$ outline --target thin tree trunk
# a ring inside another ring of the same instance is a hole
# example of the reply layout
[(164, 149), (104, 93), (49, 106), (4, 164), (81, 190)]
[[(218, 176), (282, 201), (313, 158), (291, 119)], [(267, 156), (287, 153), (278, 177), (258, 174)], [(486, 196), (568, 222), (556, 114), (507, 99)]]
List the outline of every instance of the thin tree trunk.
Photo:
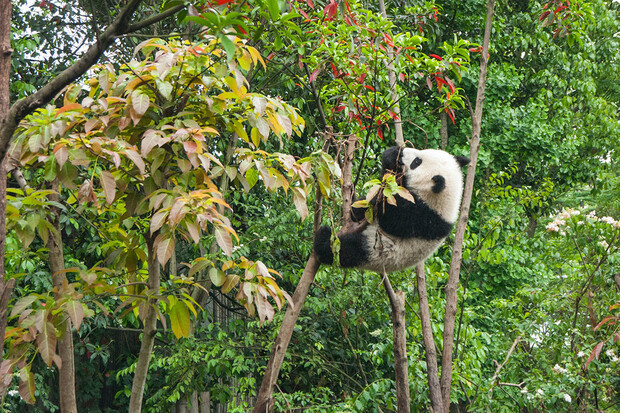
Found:
[(389, 299), (391, 310), (391, 315), (393, 327), (393, 347), (395, 366), (395, 379), (397, 394), (397, 409), (398, 413), (410, 413), (410, 398), (408, 369), (406, 339), (405, 295), (402, 290), (394, 292), (387, 274), (383, 273), (383, 283)]
[(480, 70), (475, 111), (472, 123), (472, 138), (470, 146), (470, 161), (465, 181), (465, 186), (461, 209), (456, 231), (448, 282), (446, 286), (446, 302), (444, 323), (443, 342), (441, 388), (443, 399), (444, 412), (449, 412), (450, 394), (452, 379), (452, 362), (454, 339), (454, 327), (458, 300), (457, 291), (462, 260), (463, 241), (468, 219), (473, 190), (477, 159), (480, 143), (480, 138), (483, 102), (484, 102), (487, 71), (489, 45), (494, 11), (494, 0), (488, 0), (487, 13), (480, 65)]
[(440, 118), (440, 127), (441, 149), (445, 151), (448, 145), (448, 120), (447, 122), (448, 117), (446, 112), (445, 111), (441, 111), (439, 116)]
[[(59, 371), (59, 382), (60, 410), (64, 413), (77, 413), (76, 397), (75, 390), (75, 370), (72, 326), (71, 319), (67, 316), (65, 329), (62, 340), (58, 340), (58, 352), (62, 362)], [(60, 223), (60, 210), (56, 207), (52, 207), (52, 221), (55, 231), (51, 231), (48, 242), (49, 256), (49, 263), (52, 276), (52, 282), (56, 290), (55, 297), (57, 300), (61, 297), (63, 285), (66, 281), (62, 234)], [(57, 203), (60, 202), (58, 178), (52, 181), (51, 189), (55, 192), (48, 196), (49, 200)]]
[[(15, 278), (5, 279), (5, 251), (6, 229), (6, 162), (0, 161), (0, 362), (2, 361), (2, 357), (4, 345), (4, 339), (7, 322), (7, 315), (8, 305), (15, 283)], [(12, 51), (10, 43), (11, 9), (11, 0), (0, 0), (0, 129), (5, 122), (4, 115), (8, 112), (10, 100), (9, 87), (9, 80), (11, 59)], [(0, 399), (3, 399), (4, 394), (0, 394)]]
[(420, 263), (416, 267), (417, 288), (419, 298), (420, 316), (423, 338), (425, 349), (427, 369), (427, 373), (431, 403), (433, 413), (443, 413), (448, 411), (444, 409), (439, 377), (437, 357), (432, 328), (430, 312), (429, 308), (424, 270), (424, 263)]
[[(399, 97), (396, 90), (396, 75), (393, 62), (394, 59), (392, 49), (387, 49), (388, 63), (387, 61), (388, 76), (392, 101), (393, 101), (392, 110), (396, 116), (394, 120), (395, 136), (396, 145), (400, 146), (404, 146), (404, 139), (399, 101)], [(380, 10), (383, 17), (387, 20), (387, 15), (384, 0), (378, 0)]]
[(293, 296), (293, 305), (289, 305), (285, 315), (273, 348), (257, 398), (253, 411), (255, 413), (271, 412), (274, 401), (272, 397), (273, 386), (276, 384), (281, 366), (293, 333), (295, 325), (306, 298), (307, 294), (317, 272), (320, 264), (314, 251), (309, 258)]
[[(153, 347), (156, 333), (157, 314), (154, 308), (157, 304), (156, 298), (150, 298), (144, 307), (146, 313), (144, 321), (144, 326), (140, 350), (133, 381), (129, 406), (129, 413), (137, 413), (141, 412), (143, 398), (148, 368), (152, 354)], [(155, 294), (159, 294), (160, 284), (160, 265), (157, 259), (156, 253), (153, 248), (155, 234), (151, 235), (147, 235), (148, 267), (148, 288)]]

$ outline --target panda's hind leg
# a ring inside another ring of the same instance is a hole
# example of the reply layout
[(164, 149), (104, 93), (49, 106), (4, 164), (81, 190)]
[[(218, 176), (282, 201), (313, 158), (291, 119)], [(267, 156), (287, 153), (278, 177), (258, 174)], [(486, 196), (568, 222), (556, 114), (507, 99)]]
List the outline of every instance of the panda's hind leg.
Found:
[(339, 235), (340, 243), (340, 263), (342, 267), (358, 267), (368, 261), (368, 255), (366, 238), (362, 230)]
[[(367, 245), (362, 230), (338, 235), (340, 242), (340, 265), (343, 267), (357, 267), (368, 261), (368, 256)], [(333, 265), (334, 257), (331, 245), (331, 228), (327, 226), (321, 226), (316, 234), (314, 242), (314, 250), (318, 257), (319, 261), (323, 264)]]
[(314, 243), (314, 250), (319, 260), (323, 264), (327, 264), (332, 265), (334, 259), (333, 252), (331, 246), (331, 228), (328, 226), (321, 226), (318, 230), (315, 236)]

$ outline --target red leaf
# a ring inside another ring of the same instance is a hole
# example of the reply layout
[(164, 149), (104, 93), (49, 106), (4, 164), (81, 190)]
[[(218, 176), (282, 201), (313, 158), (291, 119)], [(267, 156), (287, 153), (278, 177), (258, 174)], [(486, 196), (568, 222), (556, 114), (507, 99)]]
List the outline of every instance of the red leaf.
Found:
[[(551, 12), (549, 11), (544, 12), (539, 18), (539, 21), (541, 21), (545, 19)], [(470, 50), (471, 52), (471, 49)]]
[(319, 68), (318, 68), (312, 72), (309, 79), (310, 83), (314, 82), (314, 81), (320, 72), (321, 68), (320, 66)]
[(324, 9), (324, 13), (327, 17), (324, 19), (327, 21), (333, 20), (337, 12), (337, 7), (338, 7), (334, 0), (330, 0), (330, 2)]
[(400, 81), (403, 82), (405, 81), (405, 75), (404, 73), (400, 73), (399, 76)]
[(188, 155), (193, 153), (197, 150), (197, 146), (198, 147), (196, 142), (192, 140), (188, 140), (183, 142), (183, 146), (185, 150)]
[(334, 64), (330, 62), (330, 66), (331, 65), (334, 77), (337, 77), (337, 72), (336, 68)]
[(312, 8), (313, 9), (314, 9), (314, 5), (312, 1), (313, 0), (307, 0), (307, 2), (308, 6)]
[(430, 57), (437, 59), (437, 60), (442, 61), (443, 59), (439, 56), (435, 54), (429, 54), (429, 58)]
[(604, 318), (594, 327), (594, 331), (595, 331), (606, 323), (615, 318), (614, 316), (608, 316)]
[(455, 89), (454, 83), (448, 78), (446, 77), (445, 79), (450, 89), (451, 93), (454, 93)]
[(432, 91), (432, 82), (430, 78), (431, 77), (427, 77), (426, 79), (427, 85), (430, 91), (431, 89)]
[(455, 124), (454, 112), (452, 108), (448, 107), (447, 109), (446, 107), (446, 111), (448, 115), (452, 121), (453, 124)]
[(383, 131), (381, 126), (379, 126), (377, 130), (378, 135), (381, 140), (383, 139)]
[(606, 341), (601, 341), (603, 342), (598, 343), (593, 349), (588, 359), (585, 364), (585, 369), (587, 369), (591, 361), (595, 358), (598, 360), (600, 353), (605, 342)]

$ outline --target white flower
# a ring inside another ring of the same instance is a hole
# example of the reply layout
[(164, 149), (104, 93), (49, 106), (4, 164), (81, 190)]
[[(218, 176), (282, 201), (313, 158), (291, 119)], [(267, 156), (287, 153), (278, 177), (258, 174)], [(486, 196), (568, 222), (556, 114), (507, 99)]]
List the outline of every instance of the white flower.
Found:
[(579, 351), (577, 355), (578, 358), (581, 358), (585, 356), (585, 353), (583, 351)]
[(598, 244), (605, 249), (606, 249), (610, 246), (609, 245), (604, 239), (602, 242), (601, 240)]
[(559, 230), (559, 228), (555, 222), (549, 222), (551, 223), (547, 224), (546, 229), (548, 232), (554, 231), (552, 232), (558, 232)]
[(600, 218), (600, 221), (608, 224), (614, 226), (618, 223), (617, 222), (614, 218), (607, 216)]
[(521, 389), (521, 393), (524, 394), (528, 393), (527, 387), (523, 387), (525, 388)]
[(552, 368), (552, 371), (557, 374), (564, 374), (568, 371), (557, 364)]
[(619, 358), (617, 357), (612, 349), (608, 349), (605, 354), (610, 358), (612, 362), (615, 362), (619, 360)]
[(572, 401), (572, 400), (571, 396), (565, 393), (563, 393), (563, 397), (566, 402), (571, 403)]
[(544, 391), (542, 389), (538, 389), (536, 393), (538, 393), (536, 394), (542, 396), (544, 395)]
[(6, 393), (10, 396), (18, 396), (19, 394), (20, 393), (16, 390), (12, 389), (13, 390), (10, 390)]

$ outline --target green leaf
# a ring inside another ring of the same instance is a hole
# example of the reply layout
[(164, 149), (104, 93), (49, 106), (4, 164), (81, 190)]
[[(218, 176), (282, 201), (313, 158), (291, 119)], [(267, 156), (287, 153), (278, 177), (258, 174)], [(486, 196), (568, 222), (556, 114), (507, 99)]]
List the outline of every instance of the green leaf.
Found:
[(272, 19), (274, 21), (278, 20), (280, 12), (279, 4), (278, 0), (267, 0), (267, 6)]
[(225, 274), (222, 270), (215, 268), (211, 268), (209, 271), (209, 277), (212, 283), (217, 287), (219, 287), (223, 285), (227, 278)]
[(234, 58), (236, 50), (236, 47), (233, 41), (230, 40), (227, 35), (223, 34), (220, 34), (219, 37), (222, 44), (228, 56), (229, 61), (230, 60)]

